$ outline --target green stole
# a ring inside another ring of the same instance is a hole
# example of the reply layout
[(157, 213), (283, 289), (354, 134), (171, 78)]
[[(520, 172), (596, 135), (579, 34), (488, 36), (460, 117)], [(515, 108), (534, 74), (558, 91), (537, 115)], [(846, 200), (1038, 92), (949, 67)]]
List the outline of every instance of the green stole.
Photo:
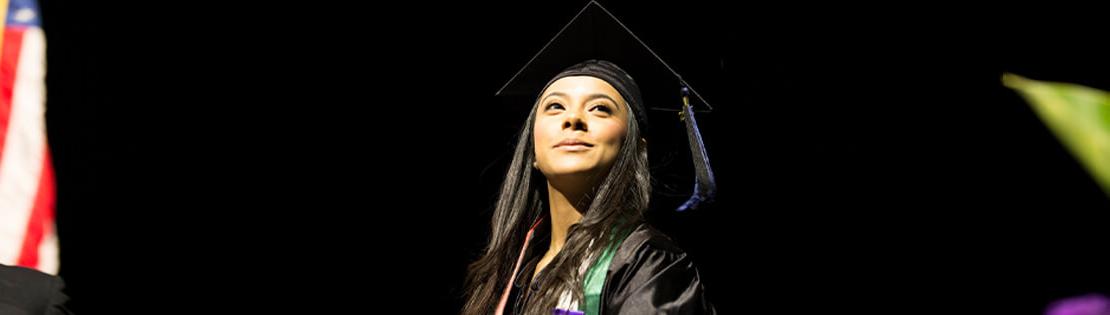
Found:
[(612, 241), (608, 243), (606, 248), (602, 253), (600, 257), (586, 272), (583, 291), (585, 300), (583, 308), (585, 315), (595, 315), (599, 314), (601, 303), (601, 294), (604, 287), (608, 269), (614, 255), (621, 244), (629, 233), (621, 233), (611, 237)]

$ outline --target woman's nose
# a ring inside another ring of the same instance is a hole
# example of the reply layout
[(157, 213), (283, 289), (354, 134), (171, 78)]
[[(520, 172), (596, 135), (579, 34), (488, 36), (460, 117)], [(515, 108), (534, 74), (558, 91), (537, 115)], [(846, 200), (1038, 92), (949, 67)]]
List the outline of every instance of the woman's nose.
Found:
[(563, 125), (563, 129), (570, 129), (573, 131), (581, 130), (582, 131), (588, 131), (586, 123), (578, 114), (571, 113), (567, 115)]

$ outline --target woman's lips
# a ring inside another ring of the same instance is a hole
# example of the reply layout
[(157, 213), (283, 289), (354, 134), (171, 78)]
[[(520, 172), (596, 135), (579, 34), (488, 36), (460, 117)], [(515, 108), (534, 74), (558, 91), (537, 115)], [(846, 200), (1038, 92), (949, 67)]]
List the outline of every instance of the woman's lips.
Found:
[(566, 151), (583, 151), (587, 150), (591, 148), (590, 146), (579, 144), (575, 144), (577, 145), (560, 145), (555, 148), (561, 150)]
[(573, 139), (566, 139), (555, 145), (555, 148), (560, 150), (567, 151), (582, 151), (587, 150), (594, 145), (584, 141)]

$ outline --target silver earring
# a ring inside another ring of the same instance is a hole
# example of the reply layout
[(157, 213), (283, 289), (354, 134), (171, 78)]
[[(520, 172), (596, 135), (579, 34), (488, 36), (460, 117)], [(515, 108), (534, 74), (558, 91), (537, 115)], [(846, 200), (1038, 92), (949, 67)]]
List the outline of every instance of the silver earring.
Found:
[(534, 169), (535, 168), (538, 168), (538, 161), (533, 161), (532, 165)]

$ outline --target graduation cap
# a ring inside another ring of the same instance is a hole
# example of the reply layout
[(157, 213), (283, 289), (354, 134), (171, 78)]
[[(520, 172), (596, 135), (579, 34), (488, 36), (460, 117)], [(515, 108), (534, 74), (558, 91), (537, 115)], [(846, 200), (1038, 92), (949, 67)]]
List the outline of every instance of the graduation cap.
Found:
[[(583, 65), (583, 61), (602, 60), (615, 64), (635, 80), (632, 94), (641, 94), (640, 102), (630, 102), (641, 130), (647, 130), (646, 109), (676, 112), (685, 125), (696, 173), (693, 195), (676, 210), (683, 211), (696, 208), (703, 202), (712, 201), (716, 190), (714, 178), (694, 115), (697, 112), (711, 112), (712, 108), (677, 72), (611, 13), (596, 1), (590, 1), (534, 56), (497, 92), (497, 96), (516, 96), (537, 97), (552, 79), (573, 65), (576, 68), (605, 66), (606, 62)], [(635, 97), (625, 94), (628, 90), (618, 87), (626, 101)], [(611, 80), (600, 78), (616, 86)]]

